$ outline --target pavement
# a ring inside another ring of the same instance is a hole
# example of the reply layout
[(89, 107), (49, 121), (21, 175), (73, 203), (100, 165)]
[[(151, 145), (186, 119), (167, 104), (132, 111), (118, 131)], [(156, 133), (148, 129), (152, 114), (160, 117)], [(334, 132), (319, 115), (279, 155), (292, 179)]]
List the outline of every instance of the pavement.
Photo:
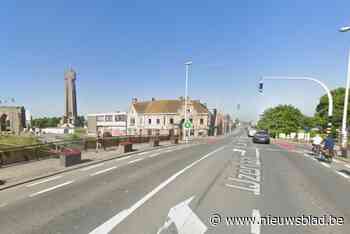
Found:
[[(254, 144), (246, 136), (242, 127), (234, 131), (232, 135), (219, 139), (193, 144), (173, 146), (114, 159), (0, 191), (0, 218), (1, 233), (77, 233), (98, 234), (103, 233), (164, 234), (241, 233), (350, 233), (350, 205), (348, 197), (350, 193), (350, 178), (344, 177), (350, 170), (344, 163), (344, 171), (339, 171), (338, 162), (330, 165), (319, 161), (303, 149), (275, 144), (267, 145)], [(323, 218), (327, 218), (326, 223), (321, 222)], [(286, 224), (286, 220), (296, 222)]]

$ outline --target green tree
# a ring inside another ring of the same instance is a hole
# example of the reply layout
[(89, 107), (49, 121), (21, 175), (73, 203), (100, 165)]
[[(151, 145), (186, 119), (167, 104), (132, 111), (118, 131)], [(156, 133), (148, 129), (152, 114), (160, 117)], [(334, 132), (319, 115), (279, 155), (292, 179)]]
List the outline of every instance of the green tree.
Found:
[(44, 128), (51, 127), (57, 127), (60, 122), (60, 119), (62, 118), (56, 117), (45, 117), (41, 118), (38, 118), (32, 119), (31, 124), (34, 127)]
[(291, 105), (279, 105), (279, 106), (265, 110), (262, 116), (257, 125), (259, 129), (264, 129), (268, 130), (271, 135), (274, 136), (280, 132), (286, 133), (287, 134), (298, 131), (298, 129), (302, 128), (305, 123), (305, 118), (298, 108), (296, 108)]
[[(332, 124), (335, 128), (339, 128), (341, 126), (342, 120), (344, 102), (345, 94), (345, 88), (338, 88), (331, 91), (331, 92), (333, 99), (333, 109)], [(327, 95), (323, 95), (320, 99), (320, 100), (316, 108), (315, 119), (317, 120), (316, 124), (324, 128), (328, 127), (327, 126), (328, 118), (328, 97)], [(348, 120), (349, 122), (349, 117), (350, 111), (349, 109), (347, 114), (348, 116)]]

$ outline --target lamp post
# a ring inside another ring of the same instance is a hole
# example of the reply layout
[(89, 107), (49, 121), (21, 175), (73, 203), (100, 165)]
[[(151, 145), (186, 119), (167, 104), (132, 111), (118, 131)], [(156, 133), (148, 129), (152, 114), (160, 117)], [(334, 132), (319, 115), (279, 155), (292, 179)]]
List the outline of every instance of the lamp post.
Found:
[[(185, 100), (184, 117), (184, 123), (188, 122), (187, 121), (188, 116), (187, 116), (188, 98), (188, 87), (189, 71), (191, 64), (192, 66), (192, 61), (189, 61), (185, 63), (186, 72), (185, 85)], [(187, 134), (188, 134), (188, 130), (183, 125), (183, 134), (184, 140), (187, 144), (188, 141), (188, 137)]]
[[(350, 82), (350, 52), (349, 50), (348, 64), (347, 77), (345, 94), (344, 103), (343, 113), (342, 124), (342, 155), (345, 157), (347, 157), (347, 115), (349, 94)], [(338, 31), (343, 32), (349, 32), (350, 30), (350, 26), (345, 26), (347, 27), (343, 27)]]

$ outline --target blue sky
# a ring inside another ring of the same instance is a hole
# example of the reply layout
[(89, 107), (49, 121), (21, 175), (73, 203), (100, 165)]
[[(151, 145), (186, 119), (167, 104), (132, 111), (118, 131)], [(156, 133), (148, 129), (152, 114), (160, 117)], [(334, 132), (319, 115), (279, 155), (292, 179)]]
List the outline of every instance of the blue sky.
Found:
[[(350, 23), (350, 1), (325, 1), (307, 0), (280, 1), (275, 0), (267, 1), (246, 0), (226, 1), (63, 1), (3, 1), (0, 11), (1, 31), (0, 44), (0, 97), (15, 97), (17, 104), (25, 105), (35, 116), (63, 115), (63, 72), (70, 66), (77, 70), (78, 111), (82, 114), (106, 111), (127, 110), (132, 97), (147, 100), (153, 98), (176, 98), (184, 94), (184, 62), (191, 58), (193, 62), (190, 80), (190, 96), (208, 103), (209, 107), (217, 106), (242, 118), (255, 119), (265, 108), (282, 103), (293, 104), (309, 115), (313, 114), (317, 100), (324, 92), (316, 85), (309, 82), (266, 82), (264, 96), (257, 93), (257, 81), (261, 75), (274, 75), (313, 76), (323, 81), (331, 88), (345, 85), (347, 61), (347, 51), (350, 46), (350, 33), (338, 33), (338, 28)], [(238, 112), (235, 108), (238, 103), (242, 106)]]

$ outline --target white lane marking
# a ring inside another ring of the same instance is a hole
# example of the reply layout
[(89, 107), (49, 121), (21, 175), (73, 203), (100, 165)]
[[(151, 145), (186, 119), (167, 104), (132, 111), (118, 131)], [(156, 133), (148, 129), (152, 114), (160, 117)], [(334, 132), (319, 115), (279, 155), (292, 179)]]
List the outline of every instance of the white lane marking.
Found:
[(193, 200), (194, 196), (192, 196), (192, 197), (182, 202), (171, 208), (168, 214), (168, 217), (166, 221), (162, 227), (157, 231), (157, 234), (169, 232), (168, 229), (173, 222), (176, 227), (179, 233), (182, 234), (187, 233), (204, 234), (207, 230), (207, 228), (203, 222), (200, 219), (192, 210), (189, 206), (189, 203)]
[(168, 150), (164, 151), (164, 153), (168, 153), (174, 151), (172, 150)]
[(104, 165), (104, 163), (101, 163), (93, 165), (80, 169), (80, 171), (86, 171), (100, 166)]
[(340, 161), (336, 159), (333, 159), (334, 162), (339, 163), (340, 163)]
[(324, 162), (321, 162), (322, 165), (328, 168), (332, 167), (328, 164)]
[(95, 176), (109, 171), (113, 170), (117, 168), (117, 166), (114, 166), (112, 167), (98, 171), (91, 174), (89, 175), (91, 176)]
[(67, 185), (68, 185), (74, 182), (73, 179), (72, 181), (68, 181), (64, 183), (48, 188), (35, 193), (29, 195), (29, 197), (33, 197), (47, 192), (51, 191), (64, 186)]
[(257, 159), (256, 164), (259, 165), (260, 165), (260, 153), (258, 148), (256, 148), (256, 161)]
[(348, 164), (346, 164), (345, 167), (350, 168), (350, 165)]
[(179, 176), (203, 160), (223, 149), (226, 147), (224, 146), (221, 147), (205, 155), (184, 168), (170, 177), (155, 188), (150, 192), (144, 196), (144, 197), (129, 208), (122, 211), (117, 214), (108, 220), (104, 223), (97, 227), (92, 231), (88, 234), (106, 234), (108, 233), (125, 219), (137, 209), (140, 207), (166, 186), (173, 181)]
[(239, 149), (234, 148), (233, 151), (236, 152), (240, 152), (242, 157), (243, 156), (244, 156), (246, 152), (245, 150)]
[(47, 182), (55, 180), (64, 177), (61, 175), (59, 176), (55, 176), (41, 181), (33, 183), (26, 185), (26, 187), (30, 187), (41, 184)]
[(237, 181), (235, 182), (242, 183), (248, 187), (245, 187), (237, 185), (229, 184), (225, 184), (225, 186), (238, 189), (252, 192), (256, 195), (260, 195), (260, 184), (253, 181), (242, 179), (235, 178), (231, 177), (229, 177), (228, 180)]
[(129, 156), (118, 158), (113, 161), (121, 161), (135, 156), (133, 155), (129, 155)]
[(260, 213), (258, 209), (253, 209), (252, 212), (253, 221), (256, 221), (252, 224), (251, 225), (251, 233), (254, 234), (260, 234), (261, 227), (260, 220)]
[(337, 171), (336, 172), (336, 173), (347, 179), (349, 179), (350, 177), (349, 175), (347, 175), (344, 173)]
[(154, 154), (153, 154), (149, 156), (150, 158), (155, 157), (160, 155), (160, 153), (156, 153)]
[(143, 160), (143, 158), (140, 158), (138, 159), (133, 160), (129, 162), (127, 163), (130, 164)]
[(150, 153), (148, 152), (142, 152), (137, 155), (144, 155)]
[(6, 203), (1, 203), (0, 206), (0, 208), (4, 207), (8, 204)]

